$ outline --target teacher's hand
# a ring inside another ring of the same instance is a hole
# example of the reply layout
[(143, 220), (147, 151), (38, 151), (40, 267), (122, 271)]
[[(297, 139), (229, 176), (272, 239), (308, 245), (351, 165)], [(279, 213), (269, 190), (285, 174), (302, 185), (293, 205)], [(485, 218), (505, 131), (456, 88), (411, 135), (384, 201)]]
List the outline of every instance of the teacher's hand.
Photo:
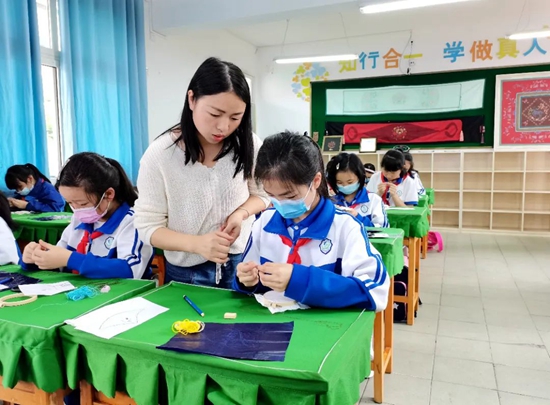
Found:
[(222, 226), (221, 229), (222, 232), (226, 233), (232, 237), (231, 244), (240, 236), (242, 222), (248, 218), (248, 215), (246, 211), (242, 209), (238, 209), (231, 214), (226, 220)]
[(217, 263), (222, 264), (227, 262), (230, 246), (232, 242), (232, 236), (224, 232), (218, 231), (196, 237), (195, 245), (193, 252), (202, 256), (208, 260)]

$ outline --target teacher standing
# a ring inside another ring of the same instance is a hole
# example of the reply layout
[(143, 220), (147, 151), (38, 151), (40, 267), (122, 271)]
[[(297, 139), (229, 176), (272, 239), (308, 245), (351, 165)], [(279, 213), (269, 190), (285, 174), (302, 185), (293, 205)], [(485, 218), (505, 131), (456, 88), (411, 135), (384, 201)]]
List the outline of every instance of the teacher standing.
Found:
[(261, 142), (252, 131), (250, 91), (243, 72), (234, 64), (210, 57), (198, 68), (189, 85), (180, 123), (157, 138), (148, 148), (141, 160), (138, 181), (139, 198), (135, 206), (135, 225), (144, 241), (164, 250), (167, 262), (165, 282), (173, 281), (226, 288), (230, 288), (238, 264), (245, 249), (255, 215), (266, 208), (269, 200), (262, 189), (253, 179), (253, 169)]

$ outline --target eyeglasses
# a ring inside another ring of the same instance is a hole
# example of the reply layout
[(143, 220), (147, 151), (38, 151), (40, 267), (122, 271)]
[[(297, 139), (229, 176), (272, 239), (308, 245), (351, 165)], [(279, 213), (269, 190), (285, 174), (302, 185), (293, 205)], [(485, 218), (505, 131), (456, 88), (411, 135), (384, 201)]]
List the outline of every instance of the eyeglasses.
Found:
[(392, 148), (395, 150), (401, 151), (402, 153), (406, 153), (410, 151), (410, 147), (406, 145), (397, 145)]

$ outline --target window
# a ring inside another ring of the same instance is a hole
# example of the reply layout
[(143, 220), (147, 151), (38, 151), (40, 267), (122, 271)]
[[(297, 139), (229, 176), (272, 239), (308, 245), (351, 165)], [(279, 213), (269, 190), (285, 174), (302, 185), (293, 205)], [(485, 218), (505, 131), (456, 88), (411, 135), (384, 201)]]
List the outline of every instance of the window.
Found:
[(43, 96), (47, 137), (47, 148), (49, 167), (49, 173), (52, 178), (58, 176), (61, 166), (62, 158), (62, 154), (60, 126), (59, 91), (59, 58), (60, 42), (59, 38), (57, 4), (57, 0), (36, 0), (37, 4), (37, 12), (39, 33), (41, 48), (42, 72)]

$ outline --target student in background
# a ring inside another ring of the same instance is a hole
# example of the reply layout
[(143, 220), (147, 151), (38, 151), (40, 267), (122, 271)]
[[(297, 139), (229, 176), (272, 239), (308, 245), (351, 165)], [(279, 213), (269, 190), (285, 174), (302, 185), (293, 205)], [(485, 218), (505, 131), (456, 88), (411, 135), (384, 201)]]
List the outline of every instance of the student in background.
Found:
[(8, 264), (17, 264), (19, 261), (19, 249), (13, 234), (13, 230), (15, 230), (17, 226), (12, 219), (8, 199), (0, 192), (0, 266)]
[(371, 163), (365, 163), (364, 166), (366, 179), (366, 183), (368, 183), (373, 174), (377, 171), (376, 170), (375, 166)]
[(365, 187), (365, 171), (362, 162), (356, 154), (341, 153), (332, 158), (327, 165), (328, 181), (331, 188), (337, 191), (333, 198), (337, 206), (343, 207), (361, 222), (364, 226), (375, 227), (389, 227), (389, 225), (382, 200), (376, 193), (368, 193)]
[(321, 151), (316, 143), (307, 137), (285, 132), (266, 138), (259, 152), (255, 170), (256, 180), (261, 181), (275, 208), (266, 210), (255, 223), (243, 257), (243, 262), (238, 265), (234, 288), (245, 293), (261, 293), (271, 290), (277, 291), (298, 302), (314, 307), (340, 308), (355, 306), (379, 312), (387, 306), (389, 279), (380, 255), (368, 240), (363, 226), (348, 214), (336, 208), (329, 198)]
[(7, 171), (5, 178), (5, 182), (8, 188), (15, 191), (15, 198), (8, 198), (10, 206), (17, 209), (38, 212), (62, 212), (65, 207), (65, 201), (58, 191), (53, 186), (48, 178), (43, 174), (33, 165), (29, 164), (11, 166)]
[(141, 279), (148, 271), (153, 254), (153, 248), (139, 239), (137, 231), (134, 226), (134, 213), (131, 208), (137, 198), (137, 194), (123, 169), (117, 161), (89, 152), (73, 155), (61, 171), (57, 186), (71, 207), (74, 213), (71, 223), (64, 231), (60, 240), (56, 246), (43, 242), (29, 244), (24, 250), (22, 261), (22, 268), (29, 270), (38, 268), (46, 270), (64, 268), (88, 278), (128, 278)]
[(419, 197), (426, 194), (425, 189), (423, 185), (418, 172), (414, 168), (414, 163), (412, 154), (409, 152), (404, 152), (403, 154), (405, 159), (405, 163), (404, 167), (409, 176), (414, 180)]
[(405, 160), (402, 152), (397, 150), (389, 150), (384, 156), (381, 163), (382, 170), (374, 174), (367, 185), (368, 192), (376, 193), (381, 197), (385, 205), (398, 207), (415, 206), (418, 204), (418, 194), (415, 181), (405, 172)]

